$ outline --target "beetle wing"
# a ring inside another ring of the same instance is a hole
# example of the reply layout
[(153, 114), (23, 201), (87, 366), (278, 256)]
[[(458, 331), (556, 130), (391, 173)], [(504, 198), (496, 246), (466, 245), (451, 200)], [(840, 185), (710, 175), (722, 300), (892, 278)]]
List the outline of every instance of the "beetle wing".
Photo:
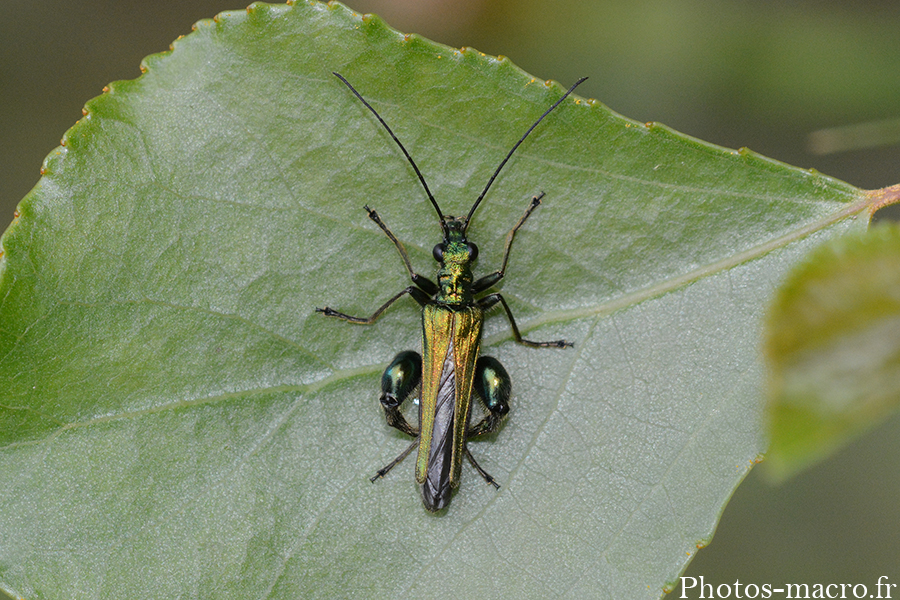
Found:
[(456, 405), (454, 425), (452, 470), (450, 481), (451, 487), (458, 487), (467, 432), (476, 360), (479, 354), (483, 320), (483, 311), (476, 306), (470, 306), (462, 310), (454, 312), (453, 345), (456, 380)]
[[(452, 452), (450, 463), (450, 482), (452, 487), (458, 487), (464, 449), (475, 367), (480, 347), (484, 311), (474, 306), (455, 311), (439, 305), (427, 305), (423, 312), (423, 360), (422, 391), (420, 403), (420, 434), (418, 455), (416, 465), (416, 482), (422, 484), (426, 479), (432, 455), (437, 448), (432, 446), (441, 441), (443, 450)], [(450, 432), (443, 429), (452, 427), (451, 446), (443, 446), (443, 441)], [(448, 402), (452, 403), (452, 415), (449, 419), (443, 412), (449, 408)], [(436, 416), (440, 412), (437, 424), (440, 431), (436, 431)]]
[(452, 312), (438, 305), (430, 304), (423, 308), (423, 341), (422, 386), (420, 405), (420, 427), (419, 446), (416, 464), (415, 476), (418, 484), (423, 484), (426, 478), (433, 435), (437, 398), (444, 369), (444, 364), (451, 341), (453, 326)]

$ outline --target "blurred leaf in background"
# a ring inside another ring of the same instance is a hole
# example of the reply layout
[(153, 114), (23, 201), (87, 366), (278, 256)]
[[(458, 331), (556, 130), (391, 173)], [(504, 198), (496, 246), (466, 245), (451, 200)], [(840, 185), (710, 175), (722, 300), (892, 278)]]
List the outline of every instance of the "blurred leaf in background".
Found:
[[(767, 455), (766, 471), (777, 478), (784, 478), (832, 454), (864, 431), (896, 411), (900, 396), (900, 232), (895, 224), (877, 225), (872, 232), (845, 236), (819, 248), (792, 272), (778, 293), (768, 316), (766, 350), (771, 378), (768, 412), (772, 442)], [(898, 186), (890, 191), (894, 201), (900, 190)]]

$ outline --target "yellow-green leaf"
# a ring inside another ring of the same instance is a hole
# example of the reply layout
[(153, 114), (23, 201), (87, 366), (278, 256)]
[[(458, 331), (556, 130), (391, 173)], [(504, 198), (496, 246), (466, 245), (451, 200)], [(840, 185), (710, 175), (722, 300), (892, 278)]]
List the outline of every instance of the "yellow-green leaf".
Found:
[(793, 271), (774, 302), (768, 319), (766, 349), (771, 371), (768, 412), (771, 425), (772, 443), (767, 462), (768, 471), (777, 477), (783, 477), (828, 455), (861, 432), (884, 420), (900, 404), (900, 230), (895, 224), (878, 225), (870, 232), (839, 238), (818, 249)]

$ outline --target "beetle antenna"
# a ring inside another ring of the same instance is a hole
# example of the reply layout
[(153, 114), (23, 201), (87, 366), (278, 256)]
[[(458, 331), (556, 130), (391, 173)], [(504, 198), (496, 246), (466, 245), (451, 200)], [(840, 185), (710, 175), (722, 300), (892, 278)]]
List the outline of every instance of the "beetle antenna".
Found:
[(402, 151), (414, 170), (426, 193), (430, 201), (438, 214), (442, 229), (446, 234), (446, 226), (444, 216), (439, 206), (431, 192), (424, 178), (412, 157), (382, 117), (377, 112), (348, 81), (340, 73), (334, 72), (332, 73), (343, 82), (351, 91), (375, 116)]
[(498, 175), (502, 169), (517, 149), (544, 118), (560, 104), (582, 83), (588, 78), (582, 77), (572, 85), (564, 95), (560, 98), (548, 109), (543, 113), (525, 133), (512, 148), (494, 172), (484, 189), (471, 208), (465, 220), (465, 224), (463, 230), (465, 232), (474, 213)]

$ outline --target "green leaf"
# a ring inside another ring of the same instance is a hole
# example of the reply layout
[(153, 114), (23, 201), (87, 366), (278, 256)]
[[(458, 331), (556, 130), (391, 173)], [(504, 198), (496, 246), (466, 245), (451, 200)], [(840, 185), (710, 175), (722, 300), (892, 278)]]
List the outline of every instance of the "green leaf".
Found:
[(478, 274), (498, 268), (506, 234), (539, 190), (545, 202), (519, 233), (501, 290), (530, 339), (571, 339), (574, 350), (531, 349), (515, 344), (502, 313), (488, 316), (483, 351), (500, 359), (513, 377), (512, 412), (503, 430), (471, 450), (503, 487), (496, 492), (469, 469), (449, 511), (435, 517), (421, 508), (408, 461), (373, 486), (367, 479), (409, 443), (385, 424), (377, 400), (380, 371), (397, 351), (420, 347), (419, 312), (407, 297), (371, 327), (354, 326), (313, 313), (320, 305), (364, 316), (410, 283), (394, 248), (361, 208), (372, 205), (405, 245), (417, 270), (430, 275), (440, 227), (408, 163), (375, 119), (330, 72), (341, 71), (387, 120), (415, 158), (446, 214), (466, 212), (508, 149), (565, 88), (535, 80), (502, 58), (439, 46), (333, 4), (301, 3), (290, 6), (255, 5), (205, 21), (166, 54), (148, 57), (141, 79), (111, 84), (46, 161), (43, 177), (4, 236), (0, 307), (0, 587), (29, 598), (96, 597), (430, 598), (437, 596), (658, 598), (710, 536), (726, 500), (763, 451), (761, 402), (764, 371), (758, 347), (764, 305), (785, 273), (812, 247), (858, 226), (849, 217), (867, 209), (868, 197), (847, 184), (754, 155), (710, 146), (657, 125), (631, 122), (594, 101), (567, 100), (536, 129), (502, 172), (468, 230), (481, 249)]
[[(862, 432), (881, 422), (897, 409), (900, 396), (900, 231), (896, 225), (880, 225), (868, 233), (839, 238), (818, 249), (794, 269), (779, 292), (768, 317), (766, 350), (772, 378), (768, 409), (772, 436), (767, 471), (776, 478), (783, 478), (829, 455)], [(895, 199), (900, 188), (894, 187), (891, 194)]]

